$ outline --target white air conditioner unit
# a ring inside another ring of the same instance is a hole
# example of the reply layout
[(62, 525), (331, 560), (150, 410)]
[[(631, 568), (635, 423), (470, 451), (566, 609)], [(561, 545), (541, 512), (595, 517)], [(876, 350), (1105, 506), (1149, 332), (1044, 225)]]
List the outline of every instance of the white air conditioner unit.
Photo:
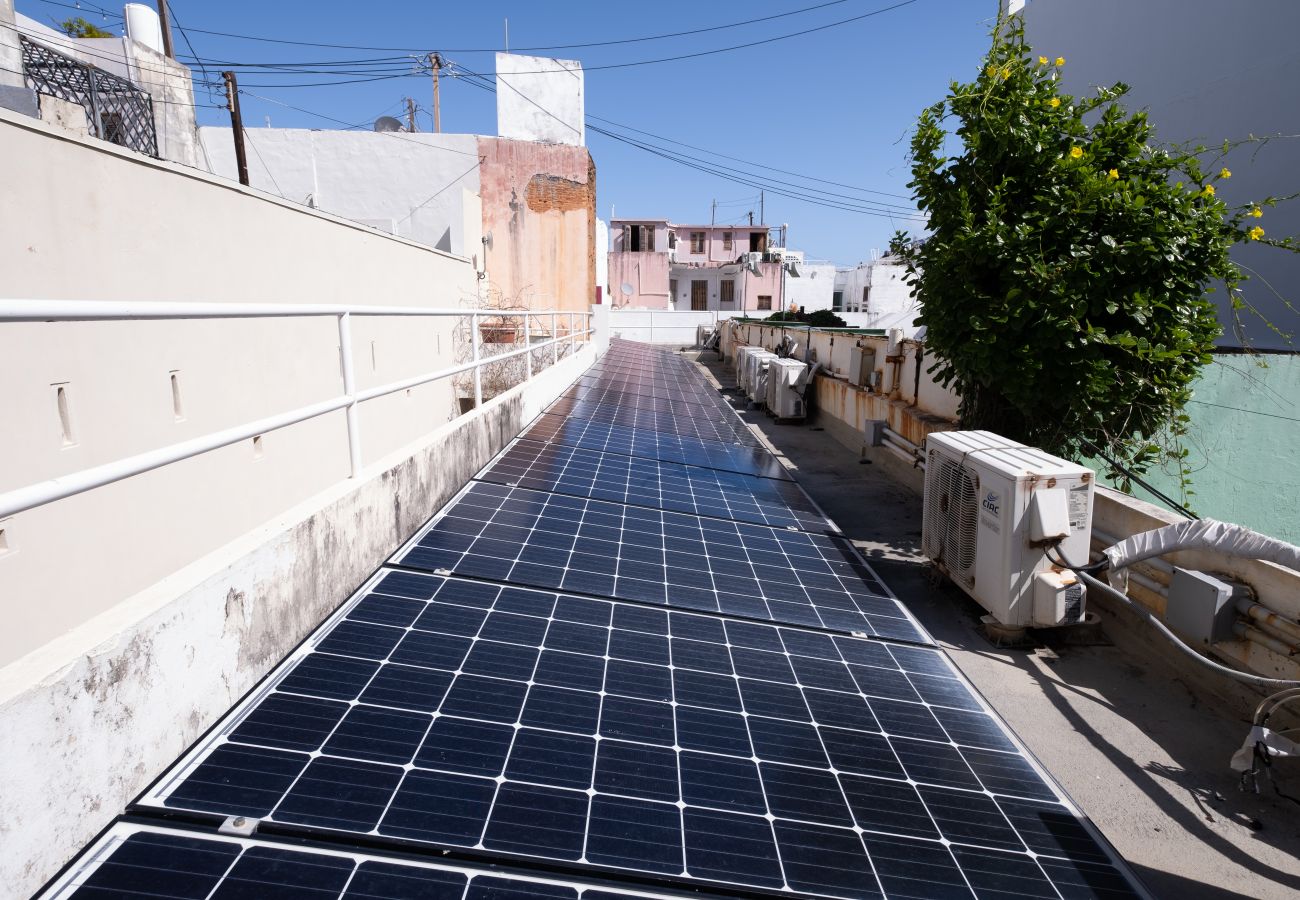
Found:
[(746, 378), (746, 394), (752, 402), (761, 405), (766, 402), (767, 392), (767, 383), (770, 365), (779, 358), (769, 351), (759, 349), (747, 357), (748, 372)]
[(924, 554), (985, 609), (999, 624), (1010, 627), (1047, 627), (1081, 622), (1084, 615), (1085, 586), (1072, 572), (1054, 565), (1047, 556), (1048, 548), (1056, 558), (1078, 566), (1088, 564), (1095, 474), (1089, 469), (985, 431), (934, 432), (926, 438), (926, 467), (922, 545)]
[(750, 345), (736, 346), (734, 353), (735, 373), (738, 388), (741, 393), (747, 396), (748, 392), (747, 377), (749, 373), (749, 356), (756, 352), (763, 352), (763, 348)]
[(806, 417), (806, 410), (803, 391), (807, 378), (808, 366), (797, 359), (779, 358), (769, 362), (767, 377), (766, 404), (768, 409), (777, 419), (797, 419)]

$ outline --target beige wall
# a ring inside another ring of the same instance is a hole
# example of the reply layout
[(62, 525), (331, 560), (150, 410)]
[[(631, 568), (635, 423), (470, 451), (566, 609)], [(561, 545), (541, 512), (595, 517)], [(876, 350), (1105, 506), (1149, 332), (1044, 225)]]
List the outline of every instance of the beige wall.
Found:
[[(57, 136), (47, 125), (0, 112), (0, 284), (0, 297), (11, 299), (331, 303), (459, 307), (473, 305), (478, 281), (470, 262), (169, 164), (152, 161), (101, 142)], [(341, 395), (338, 330), (332, 317), (268, 320), (0, 324), (0, 418), (10, 439), (0, 442), (0, 491), (10, 490)], [(0, 546), (0, 667), (11, 662), (349, 475), (344, 414), (337, 412), (263, 436), (260, 457), (248, 441), (0, 521), (7, 549)], [(452, 319), (360, 318), (353, 321), (354, 372), (361, 390), (452, 365)], [(363, 460), (368, 463), (416, 440), (453, 418), (456, 392), (448, 380), (367, 402), (361, 409)], [(65, 440), (58, 402), (58, 385), (63, 387), (72, 440)], [(172, 374), (177, 378), (182, 414), (173, 409)]]

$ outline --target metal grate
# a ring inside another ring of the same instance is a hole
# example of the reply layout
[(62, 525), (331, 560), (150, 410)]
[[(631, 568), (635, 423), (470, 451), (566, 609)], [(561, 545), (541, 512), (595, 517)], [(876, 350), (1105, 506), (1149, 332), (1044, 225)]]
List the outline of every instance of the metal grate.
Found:
[(967, 587), (973, 586), (975, 573), (978, 508), (977, 503), (977, 487), (971, 473), (963, 466), (932, 451), (927, 462), (923, 528), (923, 553), (941, 565), (954, 580)]
[(130, 82), (21, 36), (22, 55), (27, 85), (38, 93), (78, 104), (85, 110), (92, 133), (101, 139), (156, 158), (158, 154), (155, 125), (151, 98)]

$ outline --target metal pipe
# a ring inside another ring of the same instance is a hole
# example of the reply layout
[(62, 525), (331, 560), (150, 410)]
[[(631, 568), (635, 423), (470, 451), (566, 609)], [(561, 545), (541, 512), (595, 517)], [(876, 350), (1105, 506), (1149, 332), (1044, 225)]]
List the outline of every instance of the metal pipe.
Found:
[(898, 442), (904, 446), (914, 451), (919, 452), (921, 448), (918, 444), (913, 443), (902, 435), (886, 425), (884, 429), (885, 436), (892, 436)]
[(352, 399), (348, 397), (339, 397), (289, 412), (133, 456), (0, 494), (0, 519), (5, 517), (95, 488), (107, 485), (144, 472), (186, 459), (344, 408)]
[(338, 315), (338, 330), (344, 395), (350, 399), (345, 409), (350, 470), (350, 477), (356, 478), (362, 467), (358, 417), (349, 312)]
[[(484, 361), (471, 362), (324, 401), (244, 425), (217, 432), (0, 494), (0, 519), (15, 514), (214, 450), (347, 407), (473, 369), (477, 370)], [(492, 362), (532, 351), (530, 346), (492, 357)], [(545, 343), (558, 344), (560, 338), (553, 338)]]
[(1178, 650), (1197, 662), (1233, 679), (1263, 687), (1276, 688), (1286, 688), (1300, 686), (1300, 681), (1264, 677), (1229, 668), (1203, 656), (1180, 639), (1157, 617), (1149, 610), (1126, 595), (1088, 573), (1080, 572), (1077, 576), (1090, 587), (1119, 601), (1157, 630), (1173, 644)]
[[(140, 302), (0, 299), (0, 322), (111, 321), (177, 319), (246, 318), (332, 316), (348, 313), (354, 316), (461, 317), (476, 314), (472, 309), (388, 306), (351, 306), (339, 304), (286, 304), (183, 302)], [(492, 315), (500, 317), (517, 317), (537, 314), (529, 311), (492, 310)], [(578, 313), (590, 317), (592, 313)]]
[(1296, 647), (1287, 644), (1260, 629), (1243, 622), (1236, 622), (1233, 627), (1234, 633), (1245, 640), (1258, 644), (1284, 657), (1292, 658), (1299, 652)]
[(1287, 641), (1300, 644), (1300, 625), (1285, 618), (1275, 611), (1263, 605), (1241, 597), (1236, 604), (1236, 609), (1244, 615), (1255, 621), (1259, 627), (1271, 632)]
[(919, 458), (914, 447), (898, 442), (894, 435), (886, 432), (883, 437), (884, 443), (893, 447), (905, 453), (914, 459)]
[(894, 445), (887, 442), (881, 445), (892, 452), (904, 461), (911, 465), (924, 471), (925, 467), (924, 463), (908, 452)]
[(475, 408), (482, 406), (482, 390), (480, 349), (479, 318), (475, 312), (471, 317), (471, 341), (473, 369), (473, 380), (475, 403)]

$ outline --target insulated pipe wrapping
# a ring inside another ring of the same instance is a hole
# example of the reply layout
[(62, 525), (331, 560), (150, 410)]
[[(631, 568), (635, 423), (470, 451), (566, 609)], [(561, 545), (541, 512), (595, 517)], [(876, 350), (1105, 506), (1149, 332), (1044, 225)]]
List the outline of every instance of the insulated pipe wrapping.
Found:
[(1300, 547), (1262, 535), (1238, 525), (1205, 519), (1181, 522), (1130, 537), (1103, 551), (1110, 564), (1108, 577), (1112, 585), (1124, 591), (1127, 584), (1127, 567), (1135, 562), (1181, 550), (1194, 549), (1212, 550), (1225, 555), (1270, 561), (1300, 573)]

